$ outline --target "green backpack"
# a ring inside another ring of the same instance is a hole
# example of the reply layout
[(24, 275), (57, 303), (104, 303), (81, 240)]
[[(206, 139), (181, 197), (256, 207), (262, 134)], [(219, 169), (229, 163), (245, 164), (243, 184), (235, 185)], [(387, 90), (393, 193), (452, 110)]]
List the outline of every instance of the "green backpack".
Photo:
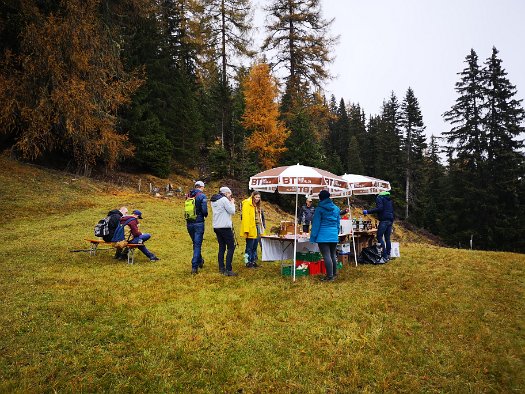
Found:
[(201, 193), (197, 193), (196, 195), (192, 197), (188, 197), (185, 201), (184, 212), (184, 216), (187, 221), (192, 221), (196, 220), (197, 216), (196, 203), (196, 197)]

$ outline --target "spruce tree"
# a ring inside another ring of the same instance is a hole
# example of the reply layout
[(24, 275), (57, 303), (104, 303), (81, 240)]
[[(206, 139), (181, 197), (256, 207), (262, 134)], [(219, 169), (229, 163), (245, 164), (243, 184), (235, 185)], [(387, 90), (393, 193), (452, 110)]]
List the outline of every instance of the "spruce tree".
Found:
[(274, 54), (275, 59), (271, 64), (277, 67), (284, 67), (287, 71), (286, 79), (290, 85), (289, 89), (297, 91), (302, 82), (318, 87), (329, 77), (328, 64), (333, 60), (330, 53), (337, 39), (329, 35), (329, 28), (333, 20), (328, 21), (322, 18), (320, 0), (272, 0), (265, 10), (268, 14), (269, 23), (266, 27), (268, 34), (263, 45), (263, 50), (267, 50)]
[(361, 159), (359, 144), (356, 136), (352, 136), (350, 140), (349, 146), (347, 151), (348, 163), (348, 173), (357, 174), (364, 174), (364, 168)]
[(525, 131), (523, 124), (525, 113), (520, 101), (515, 98), (517, 92), (515, 86), (511, 84), (498, 56), (498, 50), (494, 47), (491, 55), (485, 63), (482, 74), (483, 91), (485, 98), (483, 108), (484, 112), (483, 121), (485, 133), (488, 141), (487, 148), (487, 165), (489, 188), (494, 205), (489, 207), (491, 215), (491, 224), (486, 240), (486, 246), (490, 248), (513, 249), (514, 239), (521, 237), (521, 232), (516, 225), (518, 223), (519, 195), (520, 179), (525, 175), (523, 171), (523, 141), (518, 139), (519, 135)]
[[(370, 160), (369, 153), (369, 145), (367, 140), (366, 121), (364, 111), (362, 111), (359, 104), (353, 104), (348, 107), (349, 128), (349, 144), (354, 145), (350, 148), (353, 152), (354, 157), (348, 157), (348, 163), (349, 169), (352, 173), (363, 174), (366, 166), (368, 166)], [(351, 140), (355, 137), (355, 141)]]
[(416, 207), (418, 198), (418, 187), (421, 181), (421, 173), (423, 166), (423, 154), (426, 147), (424, 132), (425, 128), (418, 100), (415, 96), (413, 91), (409, 86), (404, 100), (401, 106), (401, 116), (400, 123), (403, 129), (404, 135), (402, 142), (402, 147), (405, 154), (404, 158), (405, 174), (405, 219), (409, 218), (410, 207)]
[[(450, 131), (443, 133), (446, 138), (449, 151), (449, 170), (447, 195), (451, 204), (447, 210), (450, 214), (448, 220), (447, 240), (457, 245), (461, 242), (466, 245), (473, 232), (477, 232), (475, 242), (479, 242), (479, 233), (487, 234), (488, 228), (488, 210), (492, 196), (489, 190), (486, 165), (487, 149), (488, 143), (482, 119), (482, 107), (484, 99), (482, 88), (482, 77), (478, 62), (478, 56), (472, 48), (470, 52), (465, 59), (466, 67), (459, 73), (460, 79), (455, 86), (458, 97), (450, 110), (445, 113), (444, 117), (452, 126)], [(473, 201), (479, 201), (480, 207), (478, 214), (474, 215), (469, 214)]]
[(336, 113), (337, 119), (333, 127), (333, 132), (332, 139), (334, 146), (336, 152), (343, 166), (344, 173), (349, 171), (348, 164), (348, 150), (350, 142), (351, 135), (350, 130), (350, 121), (348, 115), (347, 110), (344, 99), (341, 98)]
[(422, 180), (419, 192), (420, 196), (419, 200), (420, 204), (417, 211), (414, 211), (415, 222), (417, 225), (426, 229), (434, 234), (443, 234), (446, 217), (446, 203), (444, 183), (445, 179), (445, 168), (441, 163), (440, 155), (441, 148), (438, 142), (438, 138), (432, 135), (430, 139), (428, 148), (425, 153), (424, 158), (424, 165), (422, 173)]
[(379, 128), (377, 139), (377, 155), (375, 156), (376, 168), (375, 176), (389, 181), (393, 190), (393, 197), (398, 207), (402, 206), (403, 187), (405, 183), (404, 173), (401, 169), (403, 168), (403, 153), (401, 149), (402, 130), (401, 129), (401, 112), (399, 103), (395, 94), (391, 92), (390, 98), (383, 102), (381, 113), (381, 120), (378, 126)]

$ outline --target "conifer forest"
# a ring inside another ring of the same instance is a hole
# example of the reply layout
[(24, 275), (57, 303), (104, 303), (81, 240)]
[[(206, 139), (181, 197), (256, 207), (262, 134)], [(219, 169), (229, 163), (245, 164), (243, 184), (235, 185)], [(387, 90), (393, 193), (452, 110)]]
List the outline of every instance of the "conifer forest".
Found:
[[(525, 111), (497, 48), (479, 57), (476, 48), (465, 48), (464, 68), (456, 71), (455, 99), (443, 116), (450, 128), (439, 136), (428, 137), (416, 91), (409, 86), (400, 98), (387, 85), (380, 113), (367, 113), (360, 105), (324, 92), (323, 85), (331, 76), (329, 66), (337, 54), (338, 37), (331, 33), (331, 21), (322, 15), (322, 0), (267, 0), (264, 7), (264, 25), (255, 26), (251, 0), (7, 0), (0, 2), (0, 147), (20, 159), (64, 169), (88, 176), (96, 172), (138, 171), (165, 178), (181, 165), (198, 169), (204, 179), (236, 179), (245, 183), (250, 176), (266, 168), (297, 163), (326, 169), (336, 174), (353, 173), (389, 180), (398, 218), (441, 237), (448, 245), (466, 247), (472, 236), (477, 249), (525, 252), (525, 168), (523, 144)], [(255, 47), (255, 28), (263, 37), (259, 46)]]

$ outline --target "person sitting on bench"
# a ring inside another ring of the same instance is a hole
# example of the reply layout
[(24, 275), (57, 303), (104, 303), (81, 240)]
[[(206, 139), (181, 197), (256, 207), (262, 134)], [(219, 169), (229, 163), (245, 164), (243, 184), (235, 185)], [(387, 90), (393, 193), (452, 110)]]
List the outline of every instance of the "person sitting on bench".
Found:
[[(120, 223), (123, 224), (131, 218), (135, 219), (129, 221), (126, 226), (126, 235), (125, 239), (129, 239), (128, 244), (142, 244), (151, 238), (151, 234), (143, 234), (139, 229), (139, 223), (138, 219), (142, 219), (142, 213), (138, 210), (134, 210), (130, 216), (124, 216), (120, 219)], [(149, 258), (150, 261), (156, 261), (161, 260), (155, 256), (152, 252), (147, 249), (145, 245), (137, 247), (145, 256)]]

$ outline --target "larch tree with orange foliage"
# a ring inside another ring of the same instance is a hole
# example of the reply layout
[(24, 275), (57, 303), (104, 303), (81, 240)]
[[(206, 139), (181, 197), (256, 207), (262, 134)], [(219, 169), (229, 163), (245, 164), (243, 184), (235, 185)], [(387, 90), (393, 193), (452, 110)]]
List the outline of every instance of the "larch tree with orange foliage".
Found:
[[(21, 24), (18, 48), (6, 48), (0, 59), (0, 133), (11, 135), (15, 142), (14, 148), (26, 159), (35, 159), (46, 155), (65, 156), (72, 159), (78, 171), (87, 175), (95, 164), (104, 163), (107, 168), (113, 168), (121, 157), (130, 156), (133, 152), (125, 133), (118, 130), (118, 109), (129, 102), (132, 94), (142, 83), (141, 74), (124, 71), (120, 56), (122, 38), (114, 28), (106, 24), (100, 15), (100, 0), (63, 0), (47, 7), (30, 0), (24, 0), (19, 3)], [(128, 0), (128, 6), (134, 1)]]
[(261, 165), (265, 170), (275, 166), (278, 162), (280, 157), (286, 150), (285, 143), (290, 133), (279, 119), (279, 112), (277, 100), (278, 94), (278, 87), (275, 78), (270, 74), (269, 65), (262, 63), (253, 66), (243, 84), (244, 90), (246, 107), (242, 119), (242, 124), (247, 130), (251, 131), (251, 135), (247, 139), (247, 146), (249, 150), (257, 153)]

